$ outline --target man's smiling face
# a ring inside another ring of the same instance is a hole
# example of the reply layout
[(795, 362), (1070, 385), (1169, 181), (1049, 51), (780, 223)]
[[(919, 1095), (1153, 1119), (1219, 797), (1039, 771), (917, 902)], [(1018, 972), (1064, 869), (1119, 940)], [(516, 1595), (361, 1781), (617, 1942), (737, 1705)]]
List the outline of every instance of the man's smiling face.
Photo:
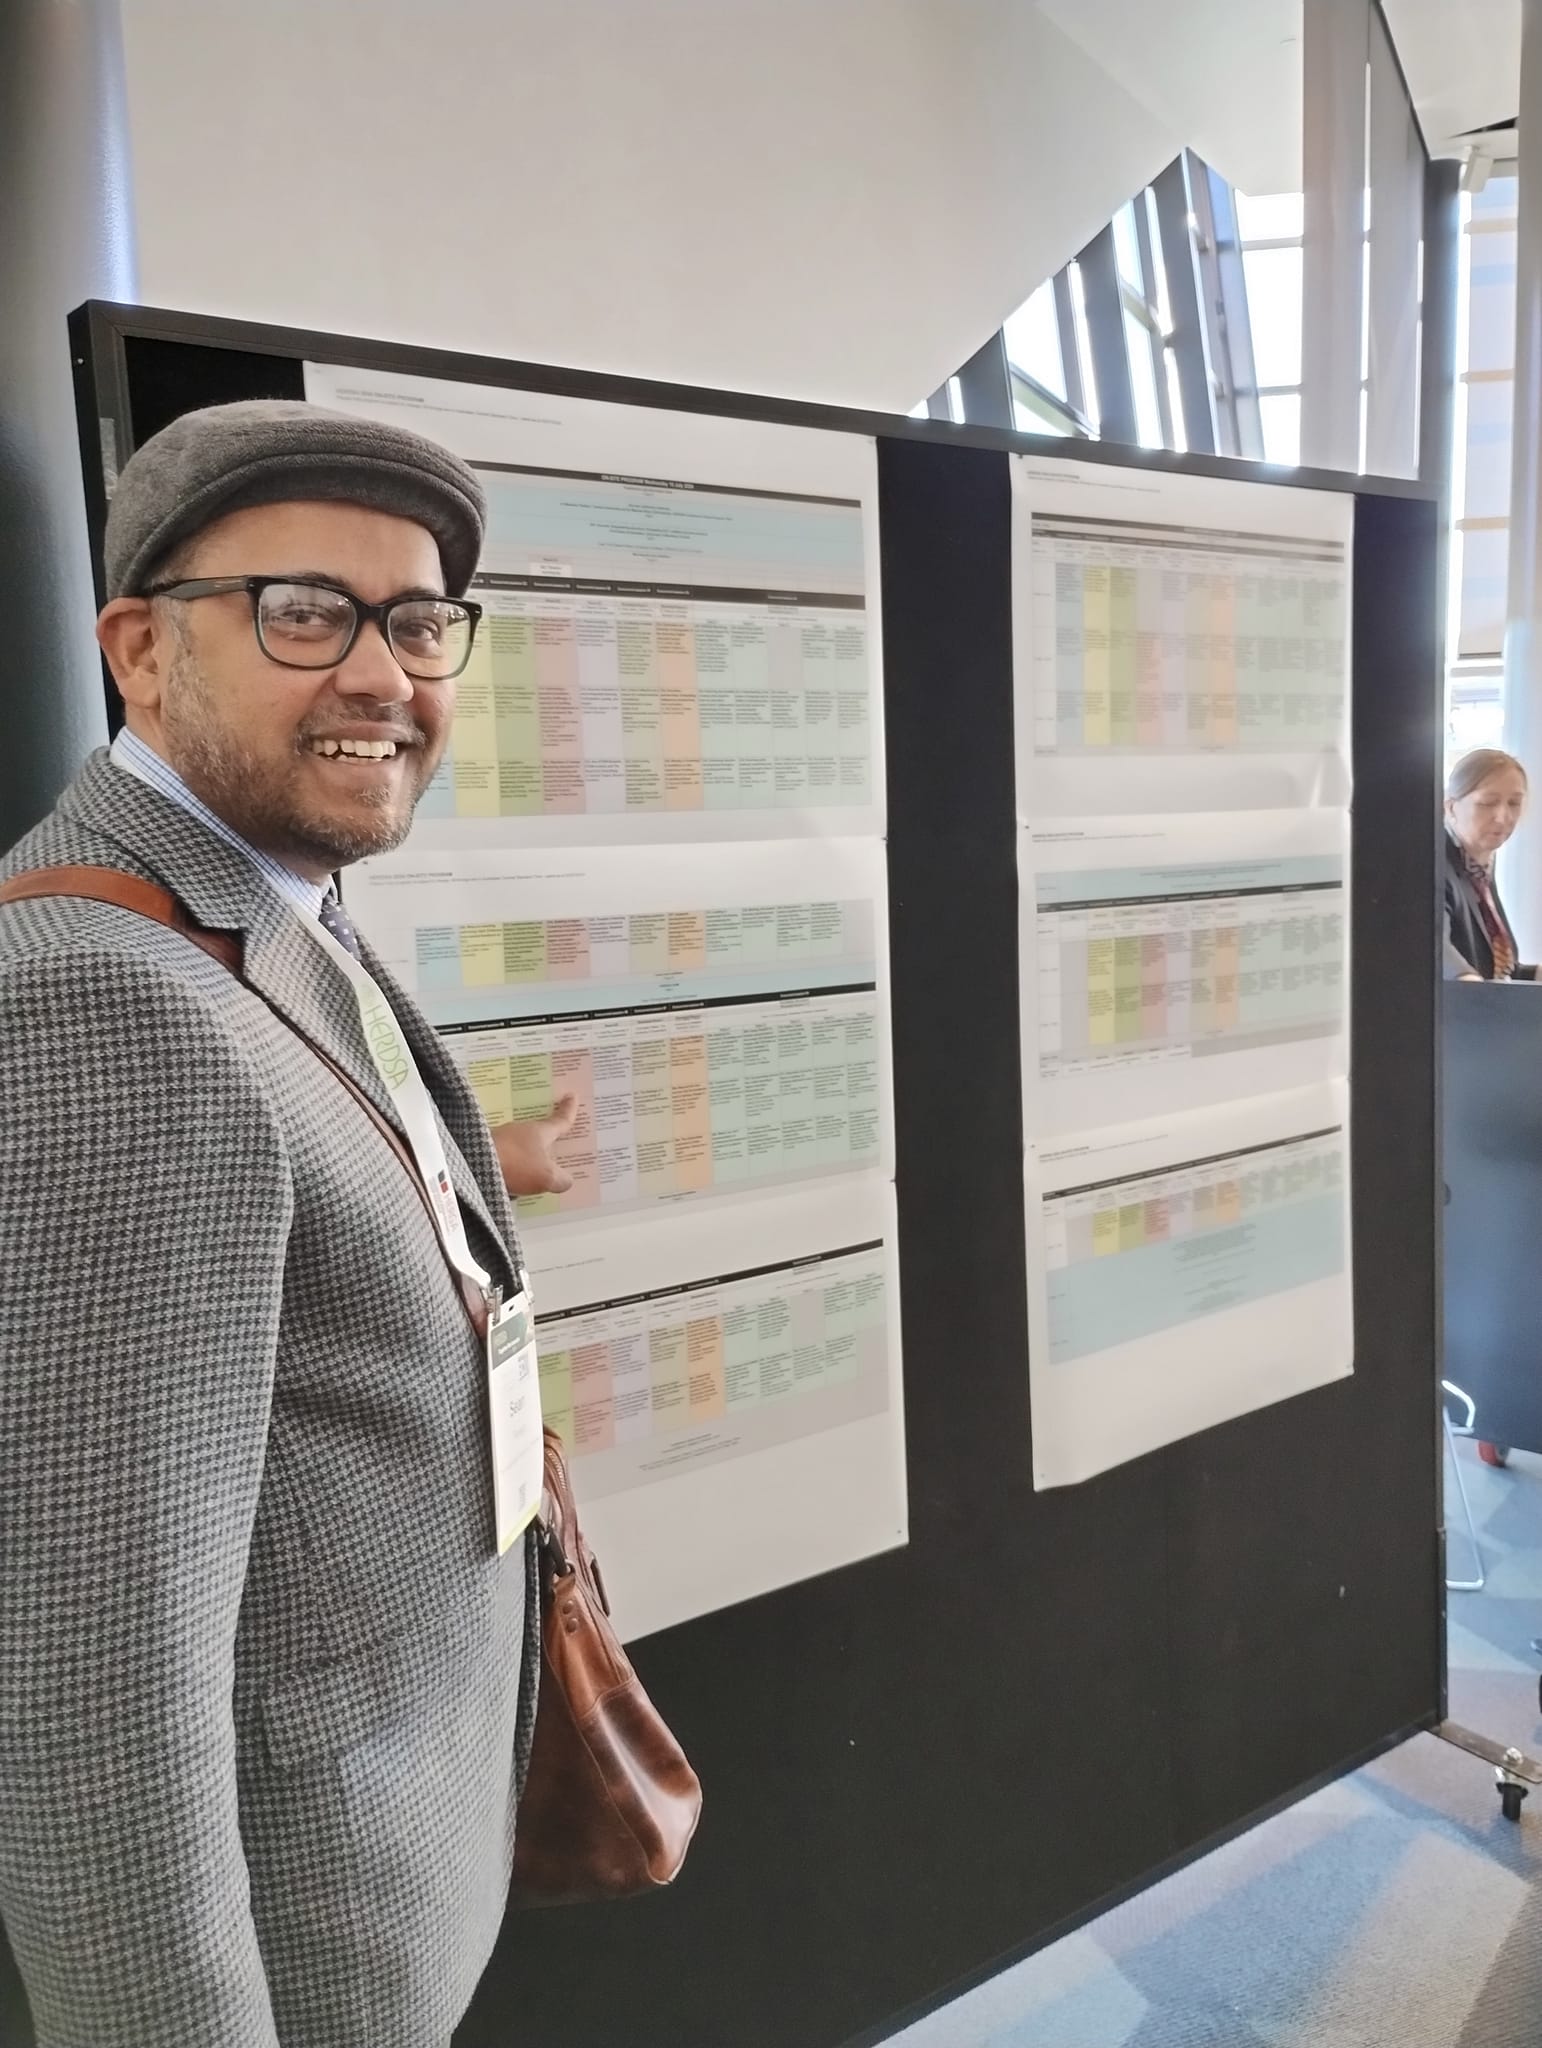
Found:
[[(456, 698), (455, 680), (422, 681), (406, 674), (375, 624), (366, 619), (345, 658), (328, 669), (287, 667), (267, 658), (257, 640), (249, 594), (238, 591), (189, 601), (154, 598), (120, 600), (103, 615), (103, 628), (119, 613), (121, 631), (104, 630), (103, 640), (125, 693), (129, 726), (166, 758), (196, 794), (250, 843), (300, 873), (319, 879), (339, 866), (399, 845), (447, 743)], [(409, 520), (343, 503), (305, 501), (244, 508), (213, 523), (176, 557), (176, 579), (271, 576), (330, 583), (369, 602), (444, 592), (438, 548), (430, 532)], [(125, 682), (124, 661), (134, 670), (132, 690)]]

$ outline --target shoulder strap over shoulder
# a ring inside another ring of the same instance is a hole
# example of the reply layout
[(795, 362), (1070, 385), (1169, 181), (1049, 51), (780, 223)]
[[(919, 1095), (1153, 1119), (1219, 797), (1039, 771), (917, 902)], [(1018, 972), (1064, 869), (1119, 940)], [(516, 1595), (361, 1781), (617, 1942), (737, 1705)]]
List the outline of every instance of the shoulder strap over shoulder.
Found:
[(109, 903), (176, 930), (240, 978), (243, 964), (241, 939), (237, 933), (210, 930), (198, 925), (170, 892), (144, 878), (101, 866), (73, 865), (26, 871), (0, 884), (0, 905), (48, 897), (73, 897)]
[[(244, 982), (242, 941), (239, 933), (211, 930), (197, 924), (173, 894), (142, 877), (99, 866), (65, 865), (23, 872), (0, 884), (0, 905), (49, 897), (71, 897), (109, 903), (177, 931)], [(343, 1067), (325, 1050), (279, 1011), (274, 1011), (342, 1084), (382, 1135), (406, 1170), (432, 1220), (433, 1213), (417, 1167), (398, 1132)], [(454, 1273), (466, 1310), (480, 1337), (485, 1337), (488, 1311), (478, 1289), (462, 1275)]]

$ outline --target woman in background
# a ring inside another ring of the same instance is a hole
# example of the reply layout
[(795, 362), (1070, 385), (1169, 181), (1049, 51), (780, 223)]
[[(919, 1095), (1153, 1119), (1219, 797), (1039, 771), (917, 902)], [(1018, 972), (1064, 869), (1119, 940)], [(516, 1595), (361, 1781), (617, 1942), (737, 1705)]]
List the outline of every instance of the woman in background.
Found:
[(1494, 856), (1512, 835), (1525, 809), (1528, 791), (1527, 773), (1515, 757), (1498, 749), (1477, 749), (1463, 756), (1449, 772), (1445, 798), (1446, 858), (1444, 889), (1446, 979), (1537, 980), (1537, 966), (1519, 963), (1515, 939), (1502, 905), (1493, 876)]
[[(1445, 932), (1445, 975), (1446, 979), (1537, 981), (1537, 966), (1518, 963), (1516, 942), (1492, 876), (1495, 856), (1512, 835), (1524, 811), (1528, 792), (1527, 772), (1513, 755), (1496, 749), (1477, 749), (1463, 756), (1449, 772), (1445, 795), (1446, 855), (1444, 886)], [(1490, 1465), (1503, 1466), (1508, 1456), (1507, 1447), (1480, 1439), (1476, 1445), (1481, 1458)]]

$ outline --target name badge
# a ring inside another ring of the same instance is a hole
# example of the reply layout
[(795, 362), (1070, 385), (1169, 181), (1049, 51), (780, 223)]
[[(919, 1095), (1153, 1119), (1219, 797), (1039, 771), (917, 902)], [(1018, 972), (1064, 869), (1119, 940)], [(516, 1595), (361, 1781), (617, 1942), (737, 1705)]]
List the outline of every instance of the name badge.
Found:
[(505, 1554), (539, 1512), (544, 1474), (544, 1444), (533, 1310), (528, 1286), (495, 1308), (488, 1325), (487, 1358), (497, 1552)]

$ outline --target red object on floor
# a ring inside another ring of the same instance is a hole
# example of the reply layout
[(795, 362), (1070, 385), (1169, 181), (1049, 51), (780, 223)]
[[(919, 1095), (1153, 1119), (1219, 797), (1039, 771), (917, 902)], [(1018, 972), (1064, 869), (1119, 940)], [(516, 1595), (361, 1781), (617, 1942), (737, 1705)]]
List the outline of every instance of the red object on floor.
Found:
[(1478, 1455), (1483, 1462), (1491, 1466), (1502, 1468), (1507, 1464), (1509, 1452), (1508, 1447), (1484, 1440), (1478, 1440), (1477, 1445)]

